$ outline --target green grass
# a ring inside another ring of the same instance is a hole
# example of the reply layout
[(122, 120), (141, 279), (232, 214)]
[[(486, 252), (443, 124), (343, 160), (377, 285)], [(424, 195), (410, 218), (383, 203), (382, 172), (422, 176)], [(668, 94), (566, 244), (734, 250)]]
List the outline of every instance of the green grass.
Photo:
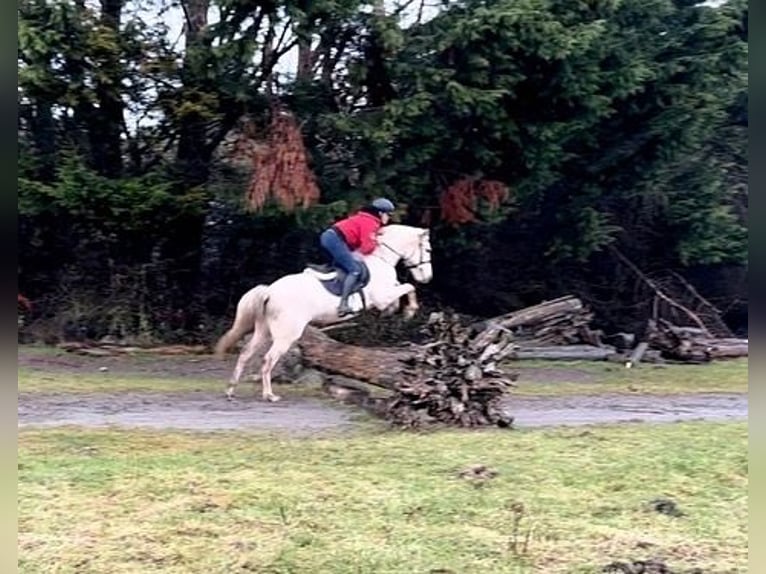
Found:
[[(22, 368), (18, 369), (18, 387), (21, 392), (66, 392), (70, 393), (93, 392), (123, 392), (127, 391), (144, 392), (187, 392), (204, 390), (225, 389), (225, 381), (214, 381), (210, 379), (190, 379), (155, 377), (137, 374), (97, 373), (56, 373)], [(242, 387), (248, 384), (244, 381)]]
[[(614, 560), (660, 558), (675, 572), (698, 567), (707, 572), (746, 572), (747, 559), (747, 423), (695, 423), (554, 430), (409, 433), (363, 431), (352, 436), (299, 439), (261, 435), (65, 430), (19, 430), (18, 549), (20, 572), (124, 572), (211, 573), (236, 572), (341, 574), (595, 572)], [(458, 476), (460, 470), (478, 462), (499, 472), (495, 477), (478, 483)], [(673, 518), (651, 510), (647, 504), (658, 496), (673, 499), (686, 516)]]
[[(603, 362), (573, 361), (520, 361), (503, 365), (511, 372), (517, 367), (521, 375), (513, 392), (517, 394), (546, 396), (553, 395), (614, 393), (636, 393), (659, 394), (732, 392), (748, 392), (748, 359), (723, 360), (700, 365), (682, 364), (651, 365), (645, 364), (629, 369), (619, 364)], [(536, 369), (554, 370), (549, 381), (531, 380), (524, 374)]]
[[(632, 369), (626, 369), (621, 365), (599, 362), (526, 361), (505, 365), (511, 373), (518, 365), (521, 375), (513, 394), (546, 396), (557, 395), (612, 393), (635, 393), (658, 394), (722, 392), (748, 392), (748, 360), (717, 361), (704, 365), (645, 365)], [(204, 374), (193, 378), (176, 378), (143, 374), (101, 373), (54, 373), (35, 369), (19, 368), (19, 389), (23, 392), (119, 392), (127, 391), (154, 392), (172, 392), (210, 390), (223, 392), (227, 381), (223, 379), (204, 378)], [(317, 386), (285, 384), (276, 386), (277, 392), (289, 396), (320, 396), (322, 390)], [(530, 380), (529, 369), (542, 369), (550, 373), (550, 380)], [(248, 395), (254, 392), (252, 382), (243, 379), (238, 390), (239, 395)]]
[[(660, 557), (676, 572), (697, 567), (718, 573), (747, 571), (747, 423), (698, 423), (638, 425), (555, 430), (410, 433), (380, 432), (381, 424), (360, 425), (353, 435), (304, 439), (240, 434), (61, 429), (19, 430), (19, 567), (21, 572), (166, 572), (359, 573), (598, 572), (611, 561)], [(702, 365), (641, 366), (630, 371), (612, 363), (541, 361), (516, 363), (522, 374), (514, 393), (526, 395), (605, 393), (747, 392), (747, 359)], [(19, 387), (21, 392), (174, 392), (224, 390), (225, 382), (201, 373), (193, 378), (165, 377), (173, 371), (155, 358), (134, 357), (135, 364), (158, 375), (109, 372), (71, 373), (19, 368)], [(476, 483), (457, 476), (459, 469), (480, 462), (500, 472), (495, 478)], [(656, 497), (672, 498), (687, 515), (674, 519), (646, 507)], [(307, 385), (278, 385), (277, 393), (287, 396), (321, 396), (321, 389)], [(240, 397), (254, 393), (249, 381), (240, 384)], [(550, 378), (531, 381), (530, 367)]]

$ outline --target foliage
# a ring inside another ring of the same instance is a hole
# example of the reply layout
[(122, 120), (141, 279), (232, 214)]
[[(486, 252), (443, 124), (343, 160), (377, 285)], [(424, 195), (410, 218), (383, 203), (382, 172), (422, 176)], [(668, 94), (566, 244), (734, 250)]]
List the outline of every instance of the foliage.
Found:
[(252, 164), (252, 174), (247, 193), (247, 200), (249, 207), (255, 210), (261, 210), (268, 199), (274, 198), (285, 211), (292, 212), (300, 207), (304, 210), (319, 200), (320, 192), (310, 167), (300, 128), (292, 114), (284, 110), (274, 109), (265, 141), (249, 141), (248, 150)]
[(83, 160), (75, 154), (65, 154), (57, 168), (56, 179), (50, 183), (42, 183), (19, 177), (19, 213), (22, 218), (50, 217), (68, 225), (70, 239), (89, 236), (89, 240), (123, 244), (129, 238), (135, 242), (150, 243), (164, 238), (168, 227), (172, 227), (179, 219), (200, 214), (204, 208), (205, 196), (195, 189), (181, 196), (173, 192), (173, 183), (160, 173), (151, 173), (131, 178), (111, 179), (97, 174), (85, 166)]
[[(403, 207), (403, 221), (433, 227), (439, 272), (429, 296), (466, 305), (469, 311), (490, 312), (574, 290), (592, 304), (604, 299), (603, 282), (629, 300), (630, 285), (617, 282), (621, 272), (604, 248), (616, 245), (642, 268), (690, 269), (744, 264), (747, 253), (747, 1), (731, 0), (718, 7), (671, 0), (573, 3), (560, 0), (471, 0), (445, 4), (432, 19), (405, 25), (398, 12), (378, 3), (347, 0), (265, 2), (260, 0), (182, 0), (179, 11), (185, 22), (181, 49), (158, 16), (175, 7), (163, 1), (145, 6), (129, 0), (106, 0), (98, 5), (70, 0), (23, 0), (19, 9), (19, 193), (22, 291), (36, 301), (66, 284), (111, 283), (107, 262), (136, 278), (136, 293), (173, 315), (185, 308), (189, 326), (223, 313), (247, 284), (274, 278), (297, 261), (317, 257), (315, 232), (375, 195), (389, 195)], [(281, 162), (266, 154), (243, 170), (227, 147), (245, 118), (265, 133), (274, 108), (288, 110), (299, 126), (272, 140), (269, 154), (286, 144), (300, 156), (276, 186), (268, 171)], [(495, 181), (491, 194), (463, 182)], [(254, 191), (254, 214), (243, 211), (248, 190)], [(109, 288), (100, 286), (92, 297), (108, 297)], [(287, 54), (299, 52), (294, 74)], [(134, 301), (125, 313), (139, 313)]]
[(485, 210), (491, 215), (498, 210), (503, 202), (509, 199), (510, 193), (507, 187), (502, 183), (497, 181), (475, 180), (464, 178), (452, 184), (441, 194), (440, 201), (441, 218), (447, 223), (454, 225), (458, 225), (477, 221), (477, 212), (479, 208), (479, 201), (483, 200), (486, 204)]

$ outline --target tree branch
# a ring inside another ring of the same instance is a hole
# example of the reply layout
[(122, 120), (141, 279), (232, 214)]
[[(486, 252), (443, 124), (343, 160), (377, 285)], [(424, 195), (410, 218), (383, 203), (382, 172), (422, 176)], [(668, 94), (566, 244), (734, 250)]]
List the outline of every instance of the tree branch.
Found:
[(655, 299), (654, 312), (656, 315), (657, 309), (656, 303), (658, 299), (663, 301), (672, 307), (682, 312), (693, 322), (705, 332), (708, 337), (712, 337), (707, 327), (697, 314), (671, 298), (661, 290), (657, 284), (640, 270), (637, 266), (624, 255), (615, 246), (610, 246), (610, 250), (616, 257), (636, 274), (655, 294)]

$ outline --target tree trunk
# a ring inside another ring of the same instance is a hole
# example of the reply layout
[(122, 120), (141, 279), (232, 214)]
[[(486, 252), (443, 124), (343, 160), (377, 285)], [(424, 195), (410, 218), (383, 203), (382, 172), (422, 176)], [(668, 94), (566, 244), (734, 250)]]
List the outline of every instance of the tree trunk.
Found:
[(209, 0), (184, 0), (182, 4), (186, 20), (185, 29), (186, 49), (181, 77), (183, 83), (182, 98), (189, 108), (180, 119), (179, 140), (177, 152), (177, 160), (179, 171), (186, 183), (193, 186), (202, 184), (207, 180), (209, 173), (209, 158), (206, 128), (207, 122), (202, 113), (193, 108), (205, 106), (204, 102), (200, 101), (200, 95), (209, 92), (206, 77), (206, 66), (209, 58), (210, 46), (205, 43), (204, 34), (208, 21)]
[(558, 346), (536, 347), (528, 347), (520, 346), (510, 353), (509, 358), (514, 359), (560, 360), (605, 360), (609, 357), (616, 354), (615, 348), (607, 346), (598, 347), (590, 345), (556, 345)]
[[(99, 63), (101, 71), (96, 84), (96, 94), (99, 104), (98, 110), (94, 110), (90, 127), (91, 149), (95, 168), (101, 174), (108, 177), (117, 177), (121, 175), (123, 168), (121, 137), (123, 122), (123, 103), (121, 97), (122, 66), (120, 62), (121, 50), (117, 48), (106, 55)], [(102, 0), (101, 24), (110, 30), (116, 41), (120, 36), (120, 23), (123, 0)]]
[[(567, 296), (545, 302), (484, 321), (473, 324), (472, 328), (484, 331), (493, 327), (500, 327), (508, 329), (523, 325), (535, 325), (560, 315), (581, 313), (585, 310), (582, 303), (578, 298)], [(583, 318), (587, 321), (591, 317)]]
[(56, 148), (56, 131), (55, 122), (52, 111), (52, 103), (41, 97), (35, 102), (34, 109), (34, 115), (31, 124), (32, 135), (36, 153), (39, 159), (39, 166), (38, 175), (42, 181), (51, 181), (55, 178)]
[(652, 347), (661, 351), (665, 357), (675, 360), (693, 362), (706, 362), (719, 358), (735, 358), (748, 356), (748, 340), (732, 338), (715, 338), (703, 335), (699, 330), (674, 325), (663, 319), (656, 321), (650, 321), (647, 330), (649, 343)]
[(335, 340), (313, 327), (308, 327), (298, 343), (301, 350), (303, 362), (307, 366), (390, 389), (400, 380), (404, 366), (401, 360), (410, 354), (406, 349), (399, 352), (393, 352), (344, 344)]
[(312, 44), (311, 37), (298, 39), (298, 57), (296, 79), (299, 81), (310, 82), (312, 78), (312, 74), (314, 55), (311, 44)]

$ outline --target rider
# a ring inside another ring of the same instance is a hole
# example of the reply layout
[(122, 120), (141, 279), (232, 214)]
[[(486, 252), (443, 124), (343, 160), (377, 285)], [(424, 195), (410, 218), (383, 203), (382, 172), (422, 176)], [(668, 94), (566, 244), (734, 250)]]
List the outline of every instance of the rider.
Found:
[(390, 215), (395, 209), (394, 203), (385, 198), (377, 198), (356, 213), (337, 222), (323, 232), (320, 236), (320, 244), (333, 260), (334, 264), (343, 269), (347, 274), (344, 280), (338, 312), (340, 317), (353, 313), (348, 304), (348, 298), (360, 278), (363, 269), (361, 263), (352, 255), (352, 251), (359, 251), (363, 256), (371, 253), (377, 246), (376, 234), (380, 227), (388, 223), (390, 219)]

